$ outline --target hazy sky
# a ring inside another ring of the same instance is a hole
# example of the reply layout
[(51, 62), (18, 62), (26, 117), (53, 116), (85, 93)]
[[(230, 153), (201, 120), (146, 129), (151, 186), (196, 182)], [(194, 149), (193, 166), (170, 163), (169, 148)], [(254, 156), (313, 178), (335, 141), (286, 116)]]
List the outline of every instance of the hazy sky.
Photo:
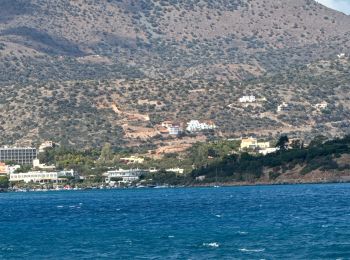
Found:
[(322, 4), (329, 7), (337, 10), (347, 14), (350, 14), (350, 0), (315, 0)]

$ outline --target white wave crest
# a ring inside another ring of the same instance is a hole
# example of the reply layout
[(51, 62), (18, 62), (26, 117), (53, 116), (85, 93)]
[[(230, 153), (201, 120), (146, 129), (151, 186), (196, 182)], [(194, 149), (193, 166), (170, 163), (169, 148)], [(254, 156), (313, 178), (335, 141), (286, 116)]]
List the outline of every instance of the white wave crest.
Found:
[(243, 248), (239, 249), (239, 251), (244, 252), (263, 252), (266, 250), (264, 249), (252, 249)]
[(213, 242), (209, 243), (203, 243), (203, 246), (214, 248), (218, 248), (220, 245), (220, 244), (216, 242)]

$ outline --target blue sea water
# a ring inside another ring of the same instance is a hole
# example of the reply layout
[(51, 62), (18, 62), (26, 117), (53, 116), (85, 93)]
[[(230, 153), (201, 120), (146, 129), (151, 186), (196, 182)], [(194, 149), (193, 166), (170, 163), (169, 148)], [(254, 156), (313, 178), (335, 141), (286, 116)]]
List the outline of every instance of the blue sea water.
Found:
[(0, 194), (0, 259), (350, 259), (350, 185), (344, 184), (331, 185), (266, 186), (250, 187), (157, 189), (140, 189), (15, 193)]

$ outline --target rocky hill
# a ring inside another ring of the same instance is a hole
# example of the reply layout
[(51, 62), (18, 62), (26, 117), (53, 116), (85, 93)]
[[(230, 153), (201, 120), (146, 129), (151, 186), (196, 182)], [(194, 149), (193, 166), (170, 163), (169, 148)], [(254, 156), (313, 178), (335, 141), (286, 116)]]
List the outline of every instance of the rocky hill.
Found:
[(341, 52), (348, 50), (350, 33), (350, 17), (327, 8), (311, 0), (282, 1), (270, 0), (215, 0), (144, 0), (140, 1), (120, 0), (99, 1), (95, 0), (63, 0), (59, 1), (41, 0), (1, 0), (0, 22), (1, 68), (1, 84), (12, 82), (25, 82), (31, 80), (73, 80), (82, 79), (139, 77), (224, 78), (241, 78), (258, 75), (297, 64), (303, 64), (322, 58), (327, 58)]
[[(253, 133), (272, 135), (287, 131), (308, 136), (321, 131), (326, 131), (331, 134), (346, 132), (348, 128), (349, 63), (346, 58), (339, 60), (337, 54), (342, 53), (349, 54), (350, 36), (350, 17), (327, 8), (311, 0), (251, 0), (247, 1), (237, 0), (73, 0), (0, 0), (0, 84), (2, 88), (0, 99), (1, 143), (34, 142), (46, 138), (66, 141), (83, 146), (96, 145), (107, 141), (116, 145), (131, 142), (153, 142), (157, 134), (152, 132), (156, 124), (165, 119), (171, 119), (183, 122), (191, 118), (212, 119), (220, 128), (220, 136), (232, 136)], [(268, 100), (248, 107), (240, 107), (235, 104), (240, 95), (251, 94)], [(287, 113), (276, 114), (277, 106), (286, 101), (293, 108)], [(319, 111), (314, 106), (322, 102), (329, 104), (326, 110)], [(145, 134), (137, 136), (131, 134), (136, 128)]]

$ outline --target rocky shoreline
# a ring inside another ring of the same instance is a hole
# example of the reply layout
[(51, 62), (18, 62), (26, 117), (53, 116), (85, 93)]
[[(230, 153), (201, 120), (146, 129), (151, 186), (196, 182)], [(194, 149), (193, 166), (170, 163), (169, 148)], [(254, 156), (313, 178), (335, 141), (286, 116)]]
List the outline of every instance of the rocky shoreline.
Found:
[(261, 178), (263, 179), (257, 181), (227, 182), (215, 182), (199, 184), (193, 186), (199, 187), (203, 187), (226, 186), (250, 186), (273, 185), (287, 185), (310, 184), (320, 184), (343, 183), (350, 183), (350, 172), (337, 172), (339, 173), (331, 172), (326, 172), (316, 171), (304, 176), (299, 174), (297, 175), (288, 173), (275, 180), (266, 180), (266, 178)]

